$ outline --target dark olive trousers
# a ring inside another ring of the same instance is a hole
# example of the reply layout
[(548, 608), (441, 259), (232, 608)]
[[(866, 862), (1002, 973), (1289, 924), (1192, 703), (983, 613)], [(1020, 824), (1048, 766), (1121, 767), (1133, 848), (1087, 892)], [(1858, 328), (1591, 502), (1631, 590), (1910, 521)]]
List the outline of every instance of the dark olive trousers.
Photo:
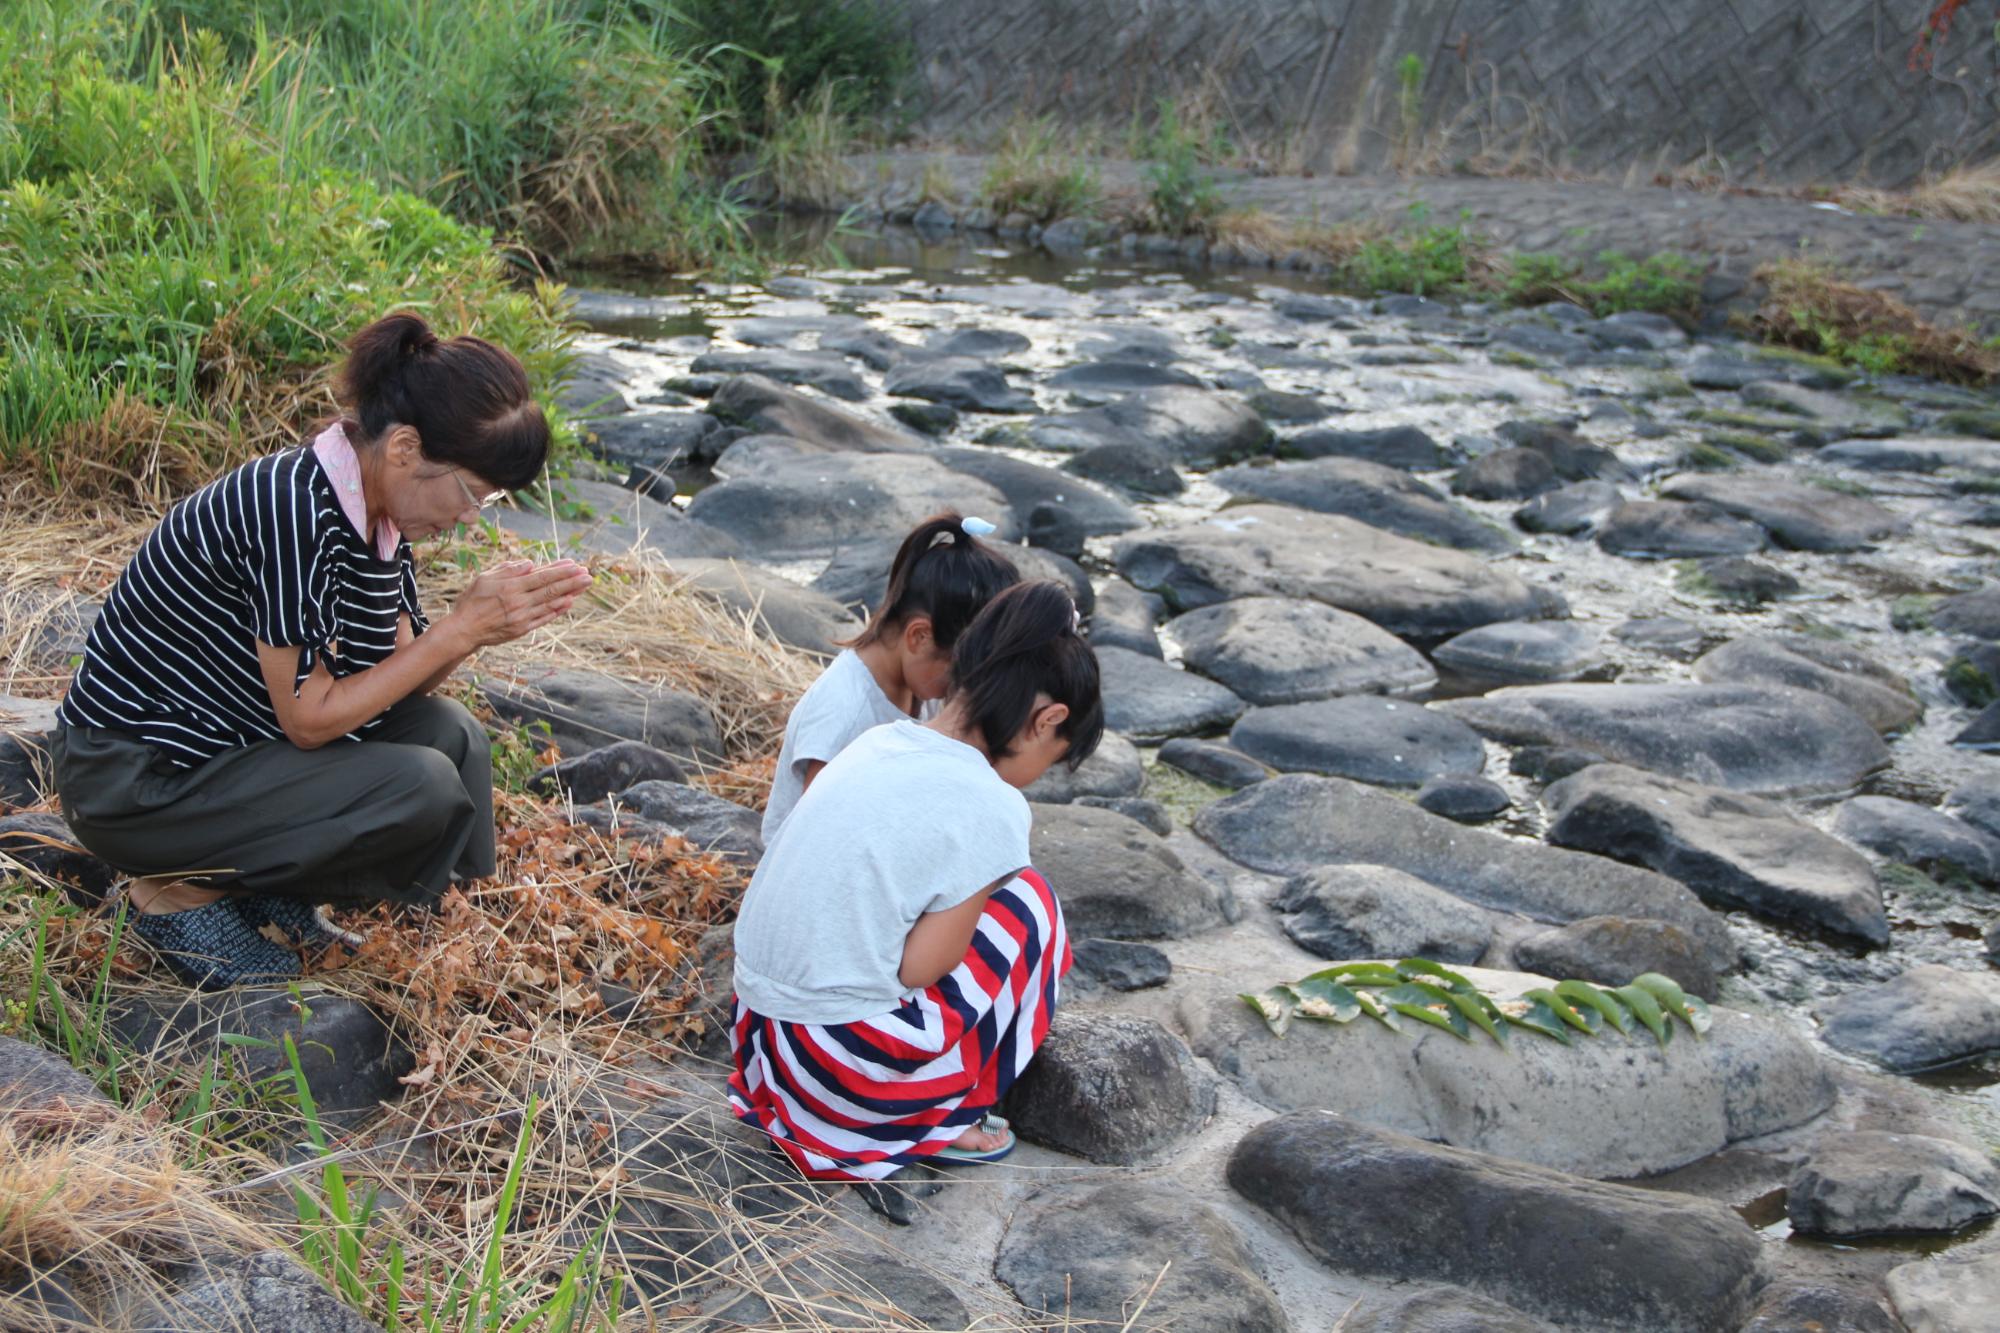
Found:
[(59, 728), (51, 741), (51, 758), (64, 816), (81, 845), (119, 870), (135, 876), (176, 876), (234, 889), (282, 894), (318, 904), (375, 900), (427, 904), (435, 902), (453, 879), (490, 876), (496, 868), (490, 750), (484, 729), (461, 704), (424, 695), (390, 708), (365, 742), (338, 741), (308, 752), (282, 740), (255, 743), (191, 768), (176, 767), (154, 748), (124, 733), (85, 728)]

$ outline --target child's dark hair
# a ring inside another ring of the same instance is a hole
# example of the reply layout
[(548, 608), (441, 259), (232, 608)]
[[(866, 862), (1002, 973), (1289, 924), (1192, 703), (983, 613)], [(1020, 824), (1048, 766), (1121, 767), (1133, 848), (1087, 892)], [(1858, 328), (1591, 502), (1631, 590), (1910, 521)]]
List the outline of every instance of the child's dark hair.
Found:
[(550, 448), (550, 431), (520, 362), (511, 353), (483, 339), (465, 334), (442, 341), (416, 313), (398, 312), (372, 322), (353, 336), (335, 382), (336, 396), (358, 424), (364, 441), (377, 440), (397, 424), (417, 430), (422, 454), (429, 460), (465, 469), (485, 481), (512, 491), (528, 485), (540, 474)]
[(924, 520), (902, 542), (891, 564), (886, 591), (862, 632), (843, 646), (857, 648), (881, 641), (892, 626), (904, 624), (915, 615), (929, 618), (933, 641), (940, 650), (950, 652), (968, 626), (995, 596), (1020, 581), (1019, 572), (1009, 557), (965, 531), (965, 519), (956, 512), (945, 512)]
[(1064, 761), (1073, 772), (1097, 749), (1104, 727), (1097, 658), (1078, 628), (1078, 611), (1068, 589), (1055, 581), (1039, 580), (1015, 585), (994, 598), (959, 639), (954, 654), (949, 697), (959, 700), (995, 758), (1005, 757), (1034, 712), (1038, 694), (1069, 707), (1069, 715), (1057, 731), (1070, 741)]

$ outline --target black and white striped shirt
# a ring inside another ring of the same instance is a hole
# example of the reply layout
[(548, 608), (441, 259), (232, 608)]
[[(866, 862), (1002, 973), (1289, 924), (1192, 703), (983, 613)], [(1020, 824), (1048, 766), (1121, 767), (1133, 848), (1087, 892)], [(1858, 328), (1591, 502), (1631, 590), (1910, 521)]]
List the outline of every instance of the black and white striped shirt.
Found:
[[(329, 478), (311, 449), (296, 449), (243, 465), (177, 504), (140, 548), (110, 593), (58, 715), (63, 725), (114, 730), (137, 736), (180, 766), (192, 767), (234, 748), (284, 737), (259, 664), (258, 642), (300, 649), (295, 687), (322, 661), (336, 678), (374, 666), (394, 651), (399, 617), (406, 611), (419, 634), (427, 624), (418, 606), (410, 546), (400, 542), (393, 560), (382, 560), (344, 514)], [(372, 721), (345, 739), (361, 739), (373, 726)]]

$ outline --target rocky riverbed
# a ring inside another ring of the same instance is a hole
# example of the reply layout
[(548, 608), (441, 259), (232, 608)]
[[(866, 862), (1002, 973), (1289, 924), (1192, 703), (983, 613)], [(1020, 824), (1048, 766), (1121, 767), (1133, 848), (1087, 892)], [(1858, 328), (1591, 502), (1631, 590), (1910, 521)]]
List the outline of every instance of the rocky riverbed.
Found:
[[(581, 289), (575, 313), (592, 331), (569, 399), (593, 414), (595, 457), (551, 513), (509, 513), (516, 532), (591, 551), (649, 546), (790, 644), (823, 651), (880, 590), (897, 536), (946, 504), (994, 521), (1026, 573), (1070, 582), (1101, 653), (1113, 734), (1092, 762), (1037, 789), (1036, 859), (1066, 903), (1079, 965), (1047, 1047), (1008, 1107), (1026, 1145), (1004, 1166), (931, 1175), (871, 1195), (831, 1190), (856, 1254), (813, 1282), (890, 1301), (925, 1328), (1017, 1320), (1027, 1311), (1173, 1330), (1981, 1328), (2000, 1299), (2000, 1093), (1999, 593), (1992, 579), (2000, 517), (2000, 396), (1922, 381), (1876, 379), (1635, 316), (1334, 298), (1300, 282), (1102, 264), (1071, 267), (890, 237), (853, 246), (859, 266), (645, 295)], [(1448, 1033), (1300, 1023), (1278, 1038), (1237, 998), (1342, 959), (1416, 955), (1453, 963), (1503, 998), (1555, 976), (1615, 984), (1658, 970), (1715, 1004), (1708, 1035), (1467, 1044)], [(755, 823), (627, 746), (583, 759), (578, 800), (606, 797), (751, 861)], [(697, 700), (609, 701), (564, 682), (567, 755), (615, 737), (698, 761), (716, 742)], [(700, 1326), (791, 1326), (761, 1298), (715, 1291)]]

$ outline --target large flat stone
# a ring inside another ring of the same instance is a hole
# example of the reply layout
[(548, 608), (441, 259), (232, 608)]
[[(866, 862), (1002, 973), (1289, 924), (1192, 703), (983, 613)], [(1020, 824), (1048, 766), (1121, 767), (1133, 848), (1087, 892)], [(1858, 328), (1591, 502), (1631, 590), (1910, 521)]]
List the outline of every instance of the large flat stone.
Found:
[(1243, 1138), (1229, 1160), (1230, 1186), (1284, 1223), (1307, 1249), (1336, 1271), (1469, 1286), (1525, 1312), (1586, 1326), (1691, 1333), (1736, 1327), (1747, 1314), (1760, 1276), (1760, 1247), (1754, 1231), (1725, 1206), (1692, 1197), (1595, 1182), (1540, 1167), (1421, 1141), (1323, 1112), (1306, 1111), (1264, 1122)]
[(1097, 649), (1106, 725), (1139, 741), (1156, 741), (1209, 730), (1230, 724), (1245, 711), (1246, 703), (1224, 686), (1202, 676), (1174, 668), (1163, 661), (1122, 648), (1106, 647)]
[(1924, 710), (1906, 679), (1871, 656), (1845, 643), (1788, 633), (1754, 633), (1731, 640), (1698, 658), (1691, 668), (1697, 680), (1707, 683), (1780, 685), (1809, 690), (1830, 696), (1852, 709), (1878, 731), (1886, 733), (1904, 729), (1921, 718)]
[(2000, 1049), (2000, 974), (1990, 969), (1963, 971), (1938, 964), (1923, 964), (1887, 981), (1838, 995), (1820, 1008), (1824, 1039), (1834, 1048), (1872, 1061), (1894, 1072), (1908, 1073), (1949, 1065)]
[(1480, 773), (1485, 763), (1485, 747), (1477, 732), (1456, 719), (1435, 712), (1418, 703), (1355, 695), (1251, 710), (1232, 728), (1231, 741), (1236, 748), (1279, 771), (1323, 773), (1376, 785), (1416, 788), (1435, 776)]
[(1352, 458), (1330, 458), (1300, 462), (1243, 464), (1214, 473), (1209, 479), (1234, 495), (1348, 517), (1414, 539), (1470, 551), (1493, 553), (1512, 551), (1518, 543), (1514, 537), (1450, 500), (1427, 484), (1394, 467)]
[(1952, 1233), (2000, 1213), (2000, 1168), (1985, 1150), (1925, 1135), (1866, 1131), (1839, 1136), (1818, 1145), (1787, 1183), (1787, 1212), (1797, 1233), (1844, 1238), (1892, 1234)]
[(720, 730), (706, 701), (664, 685), (651, 685), (578, 669), (546, 669), (525, 673), (512, 680), (488, 679), (481, 682), (481, 692), (499, 716), (523, 724), (546, 724), (553, 740), (569, 758), (621, 740), (637, 740), (674, 756), (702, 761), (721, 757), (723, 750)]
[(1019, 523), (999, 490), (927, 458), (882, 459), (862, 453), (814, 453), (773, 460), (752, 474), (727, 480), (701, 491), (688, 506), (689, 517), (734, 536), (751, 553), (761, 558), (825, 554), (850, 543), (901, 535), (935, 513), (949, 509), (982, 517), (997, 525), (999, 540), (1010, 541), (1019, 535)]
[(1309, 952), (1329, 960), (1420, 957), (1448, 964), (1474, 963), (1485, 953), (1494, 932), (1490, 917), (1459, 898), (1405, 872), (1382, 866), (1344, 864), (1318, 867), (1293, 878), (1273, 902), (1288, 937)]
[(1993, 1311), (2000, 1308), (2000, 1252), (1961, 1256), (1949, 1253), (1899, 1266), (1888, 1273), (1886, 1284), (1894, 1310), (1909, 1333), (1989, 1333)]
[(1561, 684), (1506, 688), (1480, 698), (1444, 701), (1436, 706), (1492, 738), (1512, 744), (1573, 747), (1645, 770), (1768, 796), (1848, 790), (1890, 761), (1887, 748), (1871, 727), (1851, 709), (1825, 696), (1786, 687), (1690, 684)]
[(1358, 614), (1402, 638), (1437, 639), (1492, 621), (1536, 618), (1546, 611), (1545, 601), (1515, 575), (1475, 556), (1403, 538), (1348, 518), (1270, 505), (1235, 506), (1201, 521), (1131, 535), (1118, 541), (1113, 553), (1120, 572), (1136, 586), (1161, 593), (1177, 610), (1189, 610), (1242, 596), (1267, 595), (1307, 598)]
[(1106, 490), (1058, 469), (1048, 467), (983, 448), (956, 446), (938, 449), (931, 456), (947, 467), (978, 478), (1000, 491), (1018, 516), (1028, 516), (1038, 504), (1057, 504), (1074, 518), (1085, 536), (1101, 536), (1125, 532), (1144, 525), (1145, 517), (1136, 507)]
[(1760, 474), (1753, 477), (1683, 476), (1667, 484), (1662, 493), (1672, 498), (1705, 504), (1716, 510), (1752, 521), (1769, 531), (1781, 545), (1802, 551), (1851, 551), (1865, 549), (1907, 527), (1895, 513), (1867, 499), (1800, 482)]
[(1035, 806), (1031, 843), (1033, 862), (1059, 896), (1070, 934), (1076, 938), (1150, 939), (1177, 938), (1219, 925), (1225, 918), (1217, 890), (1204, 878), (1190, 870), (1162, 839), (1137, 821), (1112, 810), (1080, 805)]
[(1733, 968), (1735, 952), (1722, 919), (1702, 905), (1688, 888), (1662, 875), (1592, 855), (1517, 841), (1489, 831), (1467, 828), (1382, 791), (1339, 779), (1293, 774), (1270, 779), (1209, 806), (1196, 817), (1194, 831), (1236, 861), (1267, 873), (1294, 875), (1328, 864), (1372, 864), (1398, 868), (1472, 903), (1557, 924), (1604, 914), (1672, 921), (1690, 930), (1719, 971)]
[(1129, 1164), (1155, 1157), (1192, 1136), (1216, 1110), (1216, 1089), (1212, 1078), (1197, 1065), (1182, 1040), (1148, 1018), (1064, 1009), (1055, 1014), (1043, 1043), (1005, 1100), (1005, 1113), (1022, 1139), (1103, 1164)]
[(1612, 764), (1595, 764), (1553, 784), (1542, 795), (1553, 817), (1549, 841), (1643, 865), (1683, 882), (1707, 903), (1815, 925), (1877, 945), (1888, 943), (1889, 930), (1873, 866), (1838, 840), (1792, 818), (1782, 807), (1765, 799)]
[(787, 387), (759, 374), (736, 375), (724, 381), (710, 400), (709, 412), (719, 419), (757, 433), (790, 436), (828, 449), (873, 452), (917, 453), (929, 447), (921, 437), (900, 427), (865, 418)]
[(1254, 704), (1287, 704), (1351, 694), (1402, 694), (1426, 690), (1436, 684), (1436, 673), (1417, 650), (1364, 618), (1316, 601), (1277, 597), (1244, 597), (1189, 612), (1170, 621), (1167, 632), (1180, 644), (1185, 665), (1217, 680)]

